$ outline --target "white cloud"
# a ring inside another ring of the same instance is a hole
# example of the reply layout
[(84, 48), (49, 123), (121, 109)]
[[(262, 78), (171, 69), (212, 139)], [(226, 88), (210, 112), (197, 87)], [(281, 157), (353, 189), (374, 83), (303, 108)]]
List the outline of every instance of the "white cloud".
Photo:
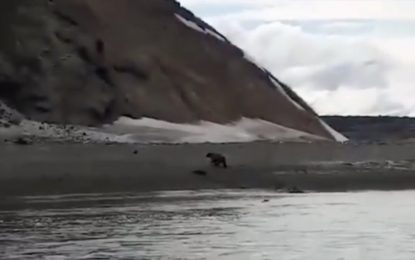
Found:
[(243, 6), (245, 10), (236, 14), (232, 14), (226, 17), (230, 18), (245, 19), (258, 19), (270, 21), (281, 20), (339, 19), (415, 19), (415, 1), (409, 0), (227, 0), (226, 2), (222, 0), (182, 0), (181, 3), (190, 8), (199, 12), (203, 12), (208, 7), (220, 8), (225, 5)]
[[(269, 0), (257, 1), (231, 0), (227, 4), (256, 7), (250, 10), (242, 8), (238, 11), (204, 17), (238, 46), (244, 49), (278, 77), (290, 85), (321, 114), (333, 114), (354, 115), (358, 114), (375, 115), (381, 114), (400, 115), (415, 115), (415, 102), (411, 99), (415, 94), (413, 83), (415, 79), (415, 54), (412, 50), (415, 45), (415, 1), (397, 0), (369, 0), (351, 1), (335, 0), (331, 1), (309, 0)], [(203, 2), (207, 6), (206, 1), (196, 0), (186, 0), (187, 4), (196, 8)], [(210, 7), (220, 8), (220, 1), (209, 0)], [(315, 22), (309, 19), (323, 19)], [(386, 19), (401, 19), (391, 21)]]

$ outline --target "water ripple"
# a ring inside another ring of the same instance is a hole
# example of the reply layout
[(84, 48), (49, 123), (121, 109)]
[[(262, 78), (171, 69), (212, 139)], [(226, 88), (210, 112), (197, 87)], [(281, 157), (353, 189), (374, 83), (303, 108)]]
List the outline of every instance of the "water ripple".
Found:
[[(415, 192), (366, 192), (362, 193), (310, 194), (299, 196), (261, 192), (209, 191), (198, 192), (183, 191), (168, 193), (99, 195), (82, 195), (14, 198), (0, 203), (0, 259), (274, 259), (314, 259), (319, 260), (346, 259), (415, 259), (415, 253), (412, 242), (415, 237), (415, 224), (412, 219), (415, 202), (411, 199)], [(270, 201), (264, 203), (264, 198)]]

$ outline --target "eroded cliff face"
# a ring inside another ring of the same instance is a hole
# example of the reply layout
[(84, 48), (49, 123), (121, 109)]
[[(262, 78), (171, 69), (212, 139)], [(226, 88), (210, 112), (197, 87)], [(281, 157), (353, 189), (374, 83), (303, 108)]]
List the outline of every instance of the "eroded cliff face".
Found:
[(39, 121), (88, 125), (97, 125), (114, 121), (121, 116), (136, 118), (147, 117), (181, 123), (203, 120), (219, 123), (228, 123), (242, 118), (259, 118), (291, 128), (333, 139), (333, 135), (321, 122), (315, 113), (288, 87), (280, 82), (267, 71), (247, 59), (242, 51), (233, 45), (221, 34), (172, 0), (14, 0), (0, 2), (0, 99), (29, 118)]

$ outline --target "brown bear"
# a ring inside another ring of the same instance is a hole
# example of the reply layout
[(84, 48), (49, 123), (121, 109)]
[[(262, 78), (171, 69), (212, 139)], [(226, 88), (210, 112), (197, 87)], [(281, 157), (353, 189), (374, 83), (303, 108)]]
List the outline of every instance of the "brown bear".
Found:
[(210, 158), (211, 164), (216, 167), (221, 167), (226, 168), (228, 167), (227, 164), (225, 156), (222, 155), (217, 153), (207, 153), (206, 156), (208, 158)]

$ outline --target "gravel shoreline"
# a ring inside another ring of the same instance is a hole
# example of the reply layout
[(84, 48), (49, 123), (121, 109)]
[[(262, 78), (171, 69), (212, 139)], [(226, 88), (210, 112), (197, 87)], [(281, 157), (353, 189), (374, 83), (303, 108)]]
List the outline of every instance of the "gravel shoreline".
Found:
[[(366, 190), (386, 190), (415, 189), (415, 144), (361, 145), (326, 143), (288, 143), (282, 144), (259, 142), (257, 143), (221, 144), (140, 145), (68, 144), (41, 144), (25, 145), (5, 144), (0, 147), (0, 196), (41, 195), (83, 193), (140, 192), (166, 190), (233, 189), (271, 189), (277, 191), (285, 191), (295, 186), (307, 191), (328, 192)], [(231, 167), (227, 169), (217, 169), (211, 167), (205, 157), (206, 152), (216, 152), (225, 154)]]

